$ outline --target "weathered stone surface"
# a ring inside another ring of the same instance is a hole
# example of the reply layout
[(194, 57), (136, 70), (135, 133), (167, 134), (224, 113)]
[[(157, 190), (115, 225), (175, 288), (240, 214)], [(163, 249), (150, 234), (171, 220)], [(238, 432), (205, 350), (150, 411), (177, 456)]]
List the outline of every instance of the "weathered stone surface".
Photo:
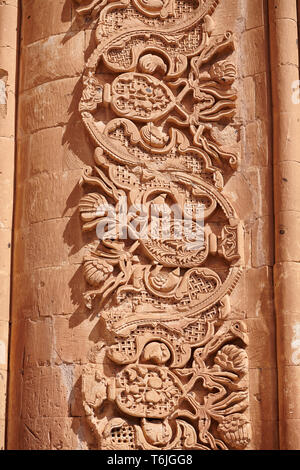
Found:
[(8, 295), (6, 295), (10, 292), (11, 282), (10, 275), (6, 272), (0, 272), (0, 309), (2, 313), (1, 318), (3, 320), (9, 322), (10, 318), (10, 299)]
[(242, 318), (263, 318), (270, 317), (274, 318), (273, 283), (273, 271), (268, 267), (256, 268), (258, 269), (249, 268), (245, 270), (238, 286), (232, 294), (232, 301), (233, 305), (232, 309), (234, 316), (242, 315)]
[[(300, 203), (299, 185), (300, 171), (300, 167), (299, 162), (295, 161), (287, 161), (281, 162), (276, 167), (276, 173), (275, 171), (276, 179), (276, 185), (278, 189), (275, 195), (275, 202), (277, 207), (280, 207), (280, 211), (299, 211)], [(293, 220), (293, 217), (290, 218)]]
[(273, 450), (277, 448), (279, 439), (278, 432), (278, 420), (271, 420), (263, 421), (253, 420), (253, 431), (252, 440), (254, 449), (267, 450)]
[[(116, 335), (116, 318), (124, 325), (129, 314), (155, 325), (151, 315), (167, 299), (169, 284), (162, 293), (163, 274), (168, 273), (167, 283), (176, 282), (192, 267), (164, 266), (152, 284), (146, 284), (145, 269), (160, 269), (160, 262), (139, 247), (130, 253), (131, 240), (125, 247), (115, 244), (106, 247), (103, 273), (95, 261), (95, 234), (82, 224), (95, 220), (87, 195), (106, 195), (110, 203), (116, 205), (121, 192), (126, 193), (130, 184), (130, 198), (137, 203), (147, 189), (146, 203), (166, 192), (166, 198), (177, 197), (179, 176), (173, 178), (178, 158), (158, 155), (164, 145), (162, 129), (176, 128), (177, 135), (210, 156), (224, 177), (224, 190), (218, 173), (206, 180), (211, 196), (219, 205), (218, 212), (208, 217), (214, 237), (210, 239), (211, 254), (199, 265), (218, 274), (223, 283), (231, 266), (238, 265), (244, 272), (216, 301), (222, 301), (222, 315), (212, 327), (212, 335), (216, 337), (236, 321), (242, 335), (226, 340), (227, 351), (238, 347), (245, 373), (245, 419), (251, 421), (252, 439), (248, 433), (247, 442), (231, 441), (215, 420), (210, 430), (213, 440), (217, 435), (229, 448), (278, 449), (278, 419), (281, 424), (281, 447), (294, 448), (299, 440), (299, 404), (297, 400), (299, 347), (298, 322), (299, 300), (295, 294), (299, 285), (298, 202), (299, 118), (296, 111), (291, 111), (291, 88), (285, 85), (294, 78), (298, 58), (296, 46), (286, 48), (295, 40), (296, 20), (288, 32), (285, 20), (295, 14), (286, 5), (276, 13), (277, 34), (282, 38), (270, 61), (266, 1), (221, 0), (212, 16), (215, 26), (207, 19), (207, 41), (212, 41), (229, 30), (234, 32), (235, 51), (224, 51), (207, 62), (203, 72), (220, 92), (235, 93), (229, 100), (236, 114), (220, 120), (217, 111), (202, 134), (199, 129), (205, 119), (201, 109), (193, 115), (193, 126), (189, 120), (196, 103), (204, 105), (211, 91), (203, 86), (201, 98), (191, 83), (201, 79), (196, 66), (192, 72), (190, 57), (185, 73), (180, 72), (180, 59), (176, 65), (177, 76), (165, 77), (164, 68), (173, 63), (151, 44), (151, 50), (146, 50), (146, 41), (166, 20), (155, 13), (151, 20), (151, 31), (143, 36), (143, 17), (149, 14), (139, 0), (135, 0), (130, 15), (133, 42), (143, 40), (142, 52), (135, 46), (136, 57), (143, 60), (123, 70), (120, 65), (127, 60), (128, 47), (124, 41), (120, 54), (115, 45), (111, 56), (103, 49), (111, 42), (117, 24), (121, 32), (130, 26), (119, 4), (119, 18), (115, 18), (115, 10), (101, 23), (109, 29), (107, 34), (98, 28), (98, 14), (78, 17), (76, 7), (90, 3), (67, 0), (43, 0), (43, 8), (32, 0), (24, 3), (21, 33), (21, 49), (14, 241), (14, 275), (12, 291), (12, 324), (8, 447), (22, 449), (93, 449), (114, 446), (103, 438), (101, 429), (93, 426), (91, 403), (101, 380), (108, 380), (108, 391), (113, 401), (112, 382), (121, 371), (130, 370), (129, 377), (141, 372), (132, 372), (135, 363), (145, 368), (158, 366), (172, 377), (192, 364), (192, 374), (199, 374), (197, 385), (203, 395), (203, 367), (211, 374), (212, 364), (224, 345), (219, 346), (203, 360), (196, 342), (185, 365), (172, 366), (170, 358), (162, 362), (171, 347), (161, 332), (149, 340), (132, 364), (119, 364), (120, 357), (136, 339), (132, 323), (129, 338), (109, 338), (109, 327)], [(170, 121), (149, 117), (150, 128), (139, 131), (146, 124), (138, 114), (148, 101), (135, 96), (138, 104), (135, 117), (114, 102), (111, 83), (125, 71), (133, 85), (129, 93), (137, 91), (137, 75), (147, 73), (147, 53), (152, 55), (149, 67), (158, 63), (158, 69), (148, 72), (154, 89), (158, 80), (171, 94), (171, 101), (186, 122)], [(4, 314), (0, 319), (0, 335), (7, 336), (9, 300), (1, 292), (9, 292), (11, 205), (5, 205), (0, 213), (0, 299)], [(0, 143), (5, 155), (13, 155), (15, 114), (13, 72), (9, 71), (8, 101), (4, 119), (0, 117)], [(120, 139), (116, 131), (113, 157), (109, 162), (110, 174), (100, 150), (111, 151), (108, 143), (101, 140), (112, 118), (131, 126)], [(238, 243), (236, 259), (232, 260), (221, 243), (225, 218), (230, 228), (239, 220), (244, 243)], [(227, 59), (238, 70), (234, 86), (207, 74), (214, 62)], [(5, 200), (12, 198), (13, 160), (5, 159), (0, 165), (0, 182)], [(122, 416), (125, 420), (139, 402), (134, 397), (129, 411), (109, 404), (108, 419)], [(208, 178), (193, 159), (180, 168), (184, 175)], [(182, 104), (172, 84), (177, 78), (187, 80), (180, 85), (180, 92), (187, 86), (193, 88)], [(109, 279), (115, 287), (106, 284), (110, 306), (106, 307), (95, 273), (105, 282)], [(140, 158), (134, 165), (122, 162), (121, 149), (134, 151)], [(227, 159), (214, 160), (223, 150), (238, 155), (238, 164), (231, 168)], [(187, 197), (197, 199), (197, 180), (190, 184), (182, 183)], [(3, 418), (5, 389), (0, 380), (0, 448)], [(115, 362), (106, 353), (114, 340), (121, 352)], [(175, 316), (178, 300), (174, 295), (164, 308)], [(190, 326), (190, 338), (208, 323)], [(182, 419), (197, 430), (197, 420), (183, 415)], [(273, 78), (272, 98), (269, 68), (273, 75), (279, 63), (278, 80)], [(154, 182), (159, 180), (164, 187), (151, 194)], [(272, 102), (274, 106), (274, 145), (272, 150)], [(139, 23), (133, 18), (136, 4), (139, 4)], [(135, 414), (134, 421), (139, 424), (146, 415)], [(147, 438), (143, 448), (156, 443), (144, 434)], [(164, 323), (165, 310), (159, 310), (160, 322)], [(272, 174), (273, 152), (275, 157), (275, 182)], [(85, 168), (84, 187), (78, 184)], [(111, 176), (118, 157), (117, 176)], [(176, 183), (169, 192), (168, 185), (172, 177)], [(198, 438), (194, 445), (209, 446)], [(144, 285), (156, 293), (152, 299)], [(277, 392), (278, 364), (280, 371), (278, 397)], [(223, 207), (235, 209), (230, 216)], [(97, 65), (100, 52), (106, 57)], [(86, 168), (98, 165), (93, 174)], [(174, 323), (183, 338), (182, 326)], [(277, 325), (275, 321), (274, 296), (276, 300)], [(182, 3), (187, 12), (191, 1)], [(193, 37), (196, 49), (200, 35)], [(89, 119), (97, 124), (92, 129), (88, 124)], [(145, 151), (145, 143), (150, 146), (149, 156)], [(246, 326), (250, 344), (246, 347)], [(274, 254), (277, 262), (273, 279)], [(136, 384), (126, 385), (126, 393)], [(124, 144), (128, 132), (132, 138)], [(177, 38), (172, 49), (179, 47)], [(143, 330), (136, 337), (143, 339)], [(179, 405), (179, 412), (188, 411)], [(230, 295), (231, 310), (227, 304)]]
[(264, 28), (260, 27), (246, 31), (242, 36), (242, 42), (241, 46), (242, 50), (242, 68), (241, 72), (243, 77), (246, 77), (254, 75), (265, 72), (266, 66), (266, 56), (267, 52), (266, 41), (266, 33)]
[[(25, 92), (20, 97), (20, 105), (21, 113), (20, 130), (21, 134), (27, 134), (40, 129), (62, 126), (68, 123), (73, 113), (77, 111), (76, 98), (80, 84), (78, 78), (64, 78), (52, 82), (46, 83)], [(59, 100), (53, 100), (53, 96), (60, 96)], [(42, 107), (39, 103), (43, 103)]]
[[(299, 431), (298, 435), (298, 444), (296, 444), (296, 435), (299, 430), (298, 411), (292, 398), (290, 403), (290, 390), (294, 389), (296, 394), (299, 387), (299, 365), (286, 366), (287, 355), (290, 351), (291, 330), (294, 326), (292, 317), (288, 319), (287, 312), (298, 313), (300, 300), (299, 291), (299, 257), (298, 246), (291, 237), (298, 232), (298, 224), (296, 215), (293, 211), (297, 203), (299, 190), (291, 173), (291, 165), (282, 162), (290, 162), (299, 161), (299, 133), (296, 129), (300, 121), (300, 109), (297, 103), (297, 89), (299, 82), (299, 37), (297, 9), (298, 2), (271, 2), (269, 10), (271, 63), (274, 133), (273, 138), (274, 164), (274, 178), (275, 246), (275, 267), (274, 272), (275, 302), (277, 318), (277, 328), (282, 334), (277, 334), (277, 351), (279, 395), (279, 421), (280, 449), (292, 449), (299, 448)], [(290, 178), (291, 187), (287, 189), (287, 182)], [(293, 420), (294, 410), (297, 416)], [(289, 200), (292, 207), (288, 206)]]
[(19, 142), (19, 156), (18, 174), (23, 183), (27, 178), (38, 175), (42, 173), (46, 174), (61, 173), (68, 170), (81, 169), (86, 165), (91, 165), (93, 161), (92, 155), (90, 153), (90, 147), (89, 142), (86, 137), (86, 133), (80, 121), (75, 119), (65, 127), (54, 127), (47, 129), (43, 129), (23, 138)]
[(3, 2), (0, 6), (1, 27), (0, 36), (0, 47), (10, 47), (16, 50), (16, 33), (18, 13), (17, 6), (16, 4), (12, 4), (8, 2)]
[(24, 71), (24, 75), (22, 84), (24, 90), (29, 89), (45, 83), (63, 78), (73, 77), (81, 75), (84, 64), (84, 32), (80, 32), (75, 34), (52, 36), (45, 40), (36, 42), (24, 50), (23, 60), (27, 65)]
[(268, 368), (250, 369), (250, 395), (252, 399), (251, 402), (251, 415), (253, 420), (256, 421), (266, 422), (270, 420), (270, 418), (276, 419), (278, 414), (277, 377), (277, 368)]
[(299, 366), (300, 362), (300, 313), (286, 311), (282, 311), (281, 315), (277, 319), (277, 328), (280, 333), (280, 335), (283, 339), (278, 345), (278, 352), (280, 355), (281, 362), (284, 367), (289, 366)]
[(0, 419), (0, 450), (4, 450), (5, 448), (5, 433), (6, 421), (4, 419)]
[(300, 281), (300, 267), (298, 263), (293, 263), (278, 263), (275, 267), (275, 283), (274, 285), (276, 302), (276, 306), (278, 313), (280, 319), (285, 312), (291, 312), (298, 313), (300, 309), (297, 297), (295, 294)]
[(297, 450), (298, 448), (299, 439), (300, 427), (300, 419), (288, 419), (290, 420), (285, 420), (282, 424), (281, 430), (282, 434), (282, 438), (281, 443), (282, 449), (293, 449)]
[(295, 365), (285, 366), (283, 370), (284, 372), (283, 383), (281, 383), (281, 388), (283, 392), (284, 398), (282, 402), (281, 415), (284, 420), (300, 420), (300, 405), (299, 401), (300, 385), (298, 379), (299, 368), (299, 364)]
[(25, 398), (23, 404), (22, 416), (25, 420), (29, 418), (36, 418), (38, 415), (40, 418), (59, 417), (63, 417), (68, 416), (70, 404), (69, 403), (73, 385), (73, 375), (72, 370), (73, 366), (62, 365), (61, 367), (50, 367), (27, 368), (24, 375), (24, 386)]
[[(21, 317), (35, 319), (39, 317), (51, 317), (57, 315), (68, 315), (73, 314), (76, 318), (76, 311), (83, 309), (84, 303), (80, 293), (84, 287), (84, 281), (82, 277), (82, 267), (78, 264), (55, 267), (50, 267), (42, 268), (18, 275), (15, 279), (16, 291), (23, 289), (30, 293), (30, 296), (25, 297), (21, 297), (16, 300), (16, 308)], [(66, 285), (69, 287), (62, 294), (57, 295), (60, 291), (62, 285)]]
[(22, 37), (24, 45), (26, 45), (50, 37), (50, 36), (68, 32), (71, 26), (72, 16), (72, 0), (56, 0), (55, 2), (51, 0), (43, 0), (43, 6), (41, 9), (41, 4), (33, 0), (28, 0), (24, 3), (23, 12)]
[(14, 189), (13, 191), (14, 170), (13, 166), (14, 144), (14, 139), (2, 138), (0, 136), (0, 143), (2, 155), (0, 162), (0, 178), (1, 196), (3, 201), (6, 203), (2, 205), (0, 219), (0, 228), (12, 228), (13, 197)]
[[(9, 329), (9, 325), (7, 321), (1, 319), (0, 324), (0, 369), (4, 371), (6, 371), (8, 367), (8, 340), (9, 336), (8, 335)], [(5, 400), (4, 398), (4, 402), (5, 404)]]
[(2, 370), (0, 365), (0, 393), (1, 397), (0, 408), (0, 422), (1, 422), (5, 421), (6, 417), (6, 405), (7, 385), (7, 372), (6, 370)]
[(83, 426), (81, 420), (78, 418), (67, 418), (62, 417), (58, 418), (40, 418), (28, 419), (24, 421), (23, 428), (20, 432), (20, 442), (22, 442), (25, 448), (35, 450), (87, 450), (89, 445), (85, 442), (91, 443), (93, 442), (91, 436)]
[[(271, 158), (270, 152), (268, 148), (268, 131), (267, 124), (259, 119), (258, 119), (253, 122), (246, 124), (245, 128), (241, 130), (242, 139), (245, 139), (245, 146), (243, 147), (245, 151), (241, 163), (241, 167), (247, 168), (252, 167), (267, 166), (270, 164)], [(256, 144), (254, 147), (250, 144), (255, 140)]]
[[(79, 322), (74, 324), (72, 318), (67, 318), (59, 316), (55, 318), (53, 323), (55, 332), (55, 350), (57, 354), (55, 361), (58, 364), (84, 364), (88, 363), (89, 352), (94, 344), (100, 336), (99, 331), (100, 327), (97, 324), (97, 318), (92, 322), (86, 318), (86, 315), (82, 315)], [(88, 338), (86, 335), (87, 325), (91, 330)]]
[(274, 238), (272, 233), (274, 220), (272, 215), (261, 217), (256, 219), (253, 225), (252, 232), (252, 243), (251, 248), (252, 262), (252, 266), (256, 268), (267, 266), (273, 266), (274, 262)]
[(294, 262), (299, 263), (300, 259), (299, 247), (300, 247), (299, 237), (300, 233), (300, 212), (298, 211), (296, 212), (292, 210), (279, 212), (277, 215), (277, 230), (275, 236), (281, 242), (276, 244), (276, 254), (277, 258), (282, 262)]
[(7, 381), (9, 333), (11, 286), (11, 257), (14, 189), (15, 147), (16, 102), (15, 95), (17, 85), (16, 81), (17, 69), (17, 39), (18, 17), (18, 2), (13, 0), (5, 2), (0, 2), (0, 198), (1, 202), (0, 211), (0, 253), (1, 257), (0, 266), (0, 450), (5, 448), (5, 432), (7, 397)]
[(265, 319), (259, 318), (255, 318), (248, 319), (247, 323), (250, 341), (248, 350), (249, 358), (250, 368), (276, 368), (276, 359), (274, 339), (275, 335), (275, 326), (273, 317), (266, 317)]
[(28, 225), (51, 219), (59, 219), (63, 217), (72, 217), (77, 209), (76, 204), (82, 193), (82, 191), (78, 183), (78, 180), (83, 172), (79, 170), (73, 170), (60, 173), (46, 173), (40, 174), (29, 179), (24, 185), (24, 203), (28, 210), (24, 214), (23, 224)]
[(260, 0), (253, 0), (252, 3), (253, 6), (249, 9), (248, 10), (246, 18), (246, 29), (252, 29), (257, 28), (264, 25), (265, 21), (264, 12), (264, 3)]
[[(18, 268), (18, 272), (30, 272), (35, 269), (46, 267), (53, 267), (71, 263), (79, 263), (81, 259), (84, 249), (82, 246), (82, 236), (79, 231), (80, 223), (76, 217), (69, 218), (48, 220), (34, 224), (29, 228), (25, 228), (19, 231), (15, 241), (15, 249), (19, 249), (23, 245), (23, 252), (27, 254), (23, 259), (19, 258), (15, 263)], [(48, 254), (51, 251), (51, 258), (50, 260)]]

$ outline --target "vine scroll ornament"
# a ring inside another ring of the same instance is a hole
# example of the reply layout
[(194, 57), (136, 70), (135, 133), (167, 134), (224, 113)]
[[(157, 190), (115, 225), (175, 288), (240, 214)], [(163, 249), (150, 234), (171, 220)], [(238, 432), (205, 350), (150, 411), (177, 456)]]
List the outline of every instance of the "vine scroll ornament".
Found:
[[(82, 376), (82, 394), (85, 412), (100, 449), (242, 449), (248, 446), (251, 436), (248, 408), (248, 361), (245, 349), (248, 341), (245, 323), (231, 319), (230, 295), (239, 279), (243, 263), (243, 227), (230, 203), (223, 195), (224, 176), (237, 167), (237, 157), (223, 150), (213, 136), (213, 130), (228, 123), (234, 114), (236, 94), (232, 87), (235, 77), (235, 66), (226, 60), (234, 48), (232, 32), (215, 37), (212, 16), (219, 0), (83, 0), (78, 3), (77, 14), (95, 17), (97, 46), (87, 63), (83, 78), (84, 87), (79, 107), (82, 119), (95, 148), (95, 167), (85, 169), (81, 182), (88, 191), (79, 204), (84, 232), (91, 232), (92, 241), (87, 245), (83, 265), (84, 274), (89, 288), (84, 295), (86, 306), (98, 312), (103, 330), (103, 342), (97, 346)], [(187, 222), (191, 232), (197, 227), (196, 209), (201, 206), (203, 215), (202, 240), (200, 244), (190, 239), (188, 230), (175, 237), (184, 212), (189, 208)], [(122, 212), (122, 224), (114, 224), (116, 213)], [(169, 224), (167, 233), (162, 222), (167, 220)]]

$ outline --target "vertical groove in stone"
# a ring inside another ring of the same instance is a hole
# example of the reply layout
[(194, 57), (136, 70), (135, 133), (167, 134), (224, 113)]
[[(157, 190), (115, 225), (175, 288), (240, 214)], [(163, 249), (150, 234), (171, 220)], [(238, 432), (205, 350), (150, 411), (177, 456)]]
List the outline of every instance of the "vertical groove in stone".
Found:
[(0, 264), (0, 450), (5, 447), (6, 400), (8, 365), (8, 348), (9, 336), (10, 302), (11, 262), (12, 228), (13, 212), (14, 186), (15, 131), (16, 75), (17, 49), (18, 11), (18, 0), (12, 0), (5, 2), (0, 2), (0, 156), (0, 198), (1, 202), (0, 209), (0, 247), (1, 251)]
[(300, 350), (299, 346), (300, 338), (300, 293), (299, 287), (300, 277), (300, 249), (298, 243), (300, 232), (299, 187), (300, 165), (299, 153), (300, 139), (299, 128), (300, 122), (299, 82), (298, 26), (297, 21), (297, 0), (269, 0), (271, 64), (273, 101), (274, 175), (275, 242), (275, 263), (274, 276), (277, 334), (277, 352), (279, 396), (279, 422), (280, 444), (281, 449), (300, 449), (300, 408), (299, 403), (300, 381)]

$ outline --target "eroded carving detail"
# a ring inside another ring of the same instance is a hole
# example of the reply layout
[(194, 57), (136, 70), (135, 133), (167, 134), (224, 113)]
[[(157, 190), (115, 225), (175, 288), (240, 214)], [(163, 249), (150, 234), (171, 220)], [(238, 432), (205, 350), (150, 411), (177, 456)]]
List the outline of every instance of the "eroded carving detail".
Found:
[[(225, 152), (214, 138), (213, 130), (224, 125), (234, 114), (236, 94), (232, 87), (235, 77), (235, 66), (226, 59), (234, 48), (232, 34), (228, 31), (222, 36), (213, 36), (212, 14), (219, 0), (81, 0), (77, 14), (88, 14), (97, 19), (96, 34), (97, 46), (87, 64), (83, 79), (84, 88), (79, 108), (85, 125), (95, 147), (95, 167), (85, 169), (81, 182), (89, 191), (82, 199), (79, 206), (84, 231), (94, 233), (94, 240), (87, 245), (83, 266), (85, 278), (90, 287), (84, 295), (86, 306), (100, 314), (105, 342), (96, 348), (82, 378), (83, 401), (87, 417), (97, 437), (99, 449), (243, 449), (249, 444), (251, 432), (248, 414), (248, 362), (245, 350), (248, 341), (245, 323), (231, 319), (230, 294), (238, 281), (243, 264), (243, 227), (232, 206), (222, 193), (225, 175), (236, 168), (237, 159), (234, 153)], [(203, 212), (202, 244), (194, 242), (189, 235), (197, 229), (197, 209), (201, 205)], [(179, 223), (187, 207), (189, 229), (177, 237)], [(122, 220), (115, 224), (116, 213), (123, 213)], [(100, 242), (96, 235), (100, 231), (105, 235)], [(163, 225), (164, 220), (170, 221), (167, 229)]]

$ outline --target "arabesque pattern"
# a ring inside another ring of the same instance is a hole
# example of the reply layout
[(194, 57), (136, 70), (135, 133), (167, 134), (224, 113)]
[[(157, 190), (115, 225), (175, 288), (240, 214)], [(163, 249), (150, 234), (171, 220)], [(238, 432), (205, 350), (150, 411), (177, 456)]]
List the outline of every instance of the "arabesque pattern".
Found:
[[(222, 194), (224, 175), (235, 171), (238, 157), (224, 151), (213, 137), (213, 129), (229, 122), (235, 111), (236, 93), (232, 87), (237, 70), (227, 59), (234, 47), (232, 32), (214, 37), (213, 13), (219, 2), (215, 0), (153, 0), (87, 1), (79, 2), (78, 14), (88, 14), (97, 18), (96, 36), (98, 45), (87, 63), (83, 78), (84, 88), (80, 104), (82, 119), (95, 147), (95, 167), (86, 169), (81, 182), (88, 191), (79, 205), (84, 230), (94, 234), (94, 240), (87, 245), (84, 261), (84, 274), (89, 287), (84, 296), (87, 307), (99, 313), (103, 327), (103, 342), (98, 345), (82, 378), (83, 401), (87, 417), (97, 437), (99, 449), (243, 449), (250, 443), (251, 433), (248, 411), (248, 385), (247, 332), (244, 322), (231, 319), (230, 294), (238, 281), (243, 265), (243, 227), (231, 204)], [(190, 237), (198, 227), (197, 210), (201, 207), (203, 216), (201, 244)], [(188, 228), (178, 235), (183, 218)], [(121, 213), (123, 222), (115, 224), (115, 215)]]

